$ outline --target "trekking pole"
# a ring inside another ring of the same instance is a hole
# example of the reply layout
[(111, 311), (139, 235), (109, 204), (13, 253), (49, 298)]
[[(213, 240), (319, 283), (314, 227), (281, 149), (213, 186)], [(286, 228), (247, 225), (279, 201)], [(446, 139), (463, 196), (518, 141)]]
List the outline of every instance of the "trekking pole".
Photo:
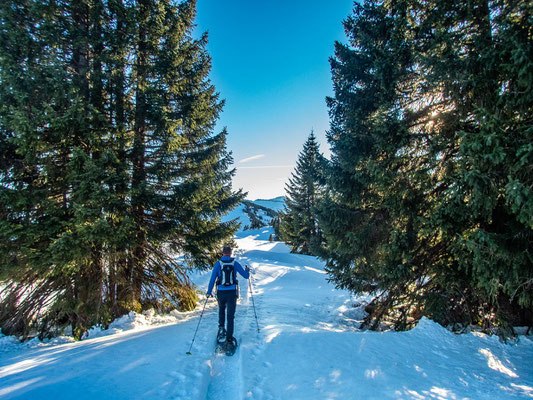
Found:
[(196, 330), (193, 337), (190, 347), (188, 352), (186, 352), (187, 355), (191, 355), (192, 354), (191, 351), (193, 344), (195, 340), (196, 335), (198, 331), (199, 326), (203, 316), (206, 305), (208, 301), (209, 297), (206, 297), (206, 300), (203, 307), (199, 321), (197, 325)]
[(257, 332), (260, 332), (257, 315), (256, 312), (255, 304), (253, 295), (252, 282), (252, 275), (250, 274), (249, 284), (252, 301), (254, 312), (257, 328)]

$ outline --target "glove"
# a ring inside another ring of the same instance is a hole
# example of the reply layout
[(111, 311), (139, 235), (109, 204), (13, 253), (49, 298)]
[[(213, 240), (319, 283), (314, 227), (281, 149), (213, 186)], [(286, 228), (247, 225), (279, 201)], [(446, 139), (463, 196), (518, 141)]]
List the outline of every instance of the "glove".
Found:
[(207, 293), (206, 296), (208, 298), (209, 298), (213, 297), (211, 293)]
[(246, 271), (250, 271), (250, 269), (248, 265), (246, 265), (245, 268)]

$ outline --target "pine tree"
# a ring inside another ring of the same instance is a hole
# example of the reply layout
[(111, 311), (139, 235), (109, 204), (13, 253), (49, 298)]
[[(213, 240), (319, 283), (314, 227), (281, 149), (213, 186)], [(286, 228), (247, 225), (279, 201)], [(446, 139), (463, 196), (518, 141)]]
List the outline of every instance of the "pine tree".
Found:
[[(354, 14), (345, 21), (345, 28), (350, 41), (348, 46), (337, 44), (332, 66), (335, 97), (329, 100), (331, 123), (328, 139), (332, 147), (332, 158), (327, 175), (327, 194), (319, 209), (319, 221), (327, 241), (329, 271), (339, 286), (353, 290), (380, 293), (374, 302), (368, 322), (390, 317), (398, 328), (406, 328), (424, 314), (444, 323), (475, 323), (488, 327), (519, 320), (532, 300), (527, 289), (531, 287), (532, 263), (525, 255), (531, 251), (531, 216), (528, 210), (530, 191), (524, 190), (531, 178), (522, 167), (531, 165), (530, 153), (524, 146), (531, 141), (531, 133), (521, 122), (530, 123), (531, 103), (524, 91), (531, 83), (531, 63), (525, 59), (529, 39), (526, 21), (532, 7), (521, 2), (497, 2), (477, 1), (466, 4), (441, 1), (366, 2), (354, 7)], [(517, 162), (516, 153), (524, 156)]]
[[(466, 294), (461, 300), (473, 304), (474, 311), (469, 312), (468, 319), (487, 329), (495, 325), (506, 328), (509, 324), (532, 324), (525, 311), (533, 304), (532, 288), (533, 260), (528, 255), (532, 248), (533, 229), (531, 207), (531, 190), (522, 190), (533, 182), (533, 176), (529, 172), (533, 163), (531, 148), (533, 133), (530, 128), (533, 116), (531, 93), (528, 88), (533, 84), (532, 40), (530, 18), (533, 6), (522, 2), (493, 2), (481, 1), (454, 10), (456, 32), (437, 25), (447, 43), (456, 42), (451, 53), (440, 61), (430, 60), (430, 65), (441, 82), (446, 82), (445, 96), (452, 99), (458, 124), (449, 154), (453, 154), (453, 159), (444, 163), (451, 173), (442, 178), (442, 195), (439, 199), (435, 221), (443, 221), (442, 235), (458, 265), (458, 269), (468, 274), (468, 293), (473, 293), (470, 300)], [(457, 35), (462, 45), (457, 45)], [(431, 52), (438, 51), (435, 45)]]
[(108, 324), (110, 319), (130, 310), (140, 311), (150, 306), (192, 308), (196, 298), (183, 264), (176, 261), (172, 254), (180, 254), (197, 268), (212, 262), (216, 249), (236, 230), (236, 221), (222, 223), (220, 217), (241, 201), (243, 193), (231, 191), (232, 159), (226, 148), (226, 132), (211, 134), (223, 105), (208, 78), (211, 62), (205, 49), (208, 36), (192, 39), (196, 2), (144, 0), (132, 3), (119, 0), (44, 3), (30, 0), (1, 5), (0, 60), (0, 113), (1, 165), (0, 220), (3, 294), (0, 322), (4, 332), (28, 335), (38, 328), (42, 333), (70, 324), (77, 338), (95, 323)]
[[(331, 119), (328, 140), (331, 144), (332, 158), (327, 169), (327, 193), (319, 206), (318, 216), (327, 244), (327, 268), (337, 285), (357, 292), (386, 290), (395, 299), (416, 273), (411, 270), (410, 260), (402, 259), (403, 249), (411, 245), (415, 239), (413, 221), (416, 217), (416, 211), (411, 210), (396, 221), (391, 213), (394, 209), (385, 203), (394, 183), (401, 179), (395, 187), (401, 194), (409, 191), (409, 183), (401, 178), (405, 168), (397, 158), (404, 140), (405, 129), (395, 97), (409, 77), (411, 50), (405, 34), (401, 29), (406, 20), (405, 1), (392, 6), (388, 1), (381, 4), (368, 1), (361, 5), (354, 4), (354, 15), (345, 20), (345, 28), (350, 40), (350, 46), (336, 43), (336, 58), (331, 60), (335, 97), (328, 99)], [(415, 192), (409, 197), (399, 199), (405, 204), (418, 204)], [(396, 246), (391, 245), (390, 252), (385, 249), (393, 235), (397, 235)], [(376, 309), (377, 317), (390, 305), (386, 299), (383, 310)]]
[(304, 254), (315, 254), (319, 251), (321, 244), (321, 232), (318, 226), (315, 208), (322, 194), (320, 183), (321, 175), (321, 165), (323, 158), (319, 151), (319, 147), (315, 136), (312, 131), (305, 143), (297, 161), (296, 167), (286, 187), (286, 206), (284, 211), (280, 213), (280, 231), (282, 240), (286, 242), (292, 246), (292, 251)]
[(76, 203), (75, 196), (80, 178), (78, 160), (89, 153), (94, 137), (89, 129), (91, 104), (88, 76), (87, 6), (81, 2), (71, 5), (28, 1), (2, 5), (1, 17), (6, 29), (2, 31), (2, 64), (0, 68), (2, 82), (6, 82), (1, 93), (3, 145), (12, 149), (11, 157), (2, 170), (2, 207), (5, 218), (2, 222), (2, 237), (10, 238), (2, 243), (2, 255), (5, 259), (3, 278), (9, 279), (4, 287), (2, 310), (0, 317), (4, 331), (28, 334), (42, 314), (55, 315), (54, 319), (75, 326), (86, 318), (83, 306), (75, 313), (69, 312), (90, 300), (85, 290), (89, 281), (87, 273), (93, 267), (90, 260), (93, 248), (79, 235), (80, 217), (84, 212), (84, 204)]

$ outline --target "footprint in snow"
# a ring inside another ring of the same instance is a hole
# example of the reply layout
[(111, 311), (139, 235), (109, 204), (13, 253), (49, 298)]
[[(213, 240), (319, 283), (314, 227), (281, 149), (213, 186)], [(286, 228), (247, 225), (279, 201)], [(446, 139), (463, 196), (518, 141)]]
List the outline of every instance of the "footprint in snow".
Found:
[(172, 371), (167, 374), (172, 377), (183, 381), (185, 378), (185, 376), (179, 372), (177, 371)]

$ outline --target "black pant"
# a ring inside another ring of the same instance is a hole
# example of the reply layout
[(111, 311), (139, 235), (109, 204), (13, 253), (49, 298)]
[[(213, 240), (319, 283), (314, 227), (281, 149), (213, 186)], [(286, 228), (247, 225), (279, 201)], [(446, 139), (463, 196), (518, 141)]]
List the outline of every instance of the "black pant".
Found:
[(233, 337), (234, 329), (234, 321), (236, 306), (237, 298), (237, 294), (236, 290), (218, 290), (217, 293), (217, 297), (219, 308), (219, 327), (225, 327), (226, 311), (227, 306), (227, 339), (231, 339)]

